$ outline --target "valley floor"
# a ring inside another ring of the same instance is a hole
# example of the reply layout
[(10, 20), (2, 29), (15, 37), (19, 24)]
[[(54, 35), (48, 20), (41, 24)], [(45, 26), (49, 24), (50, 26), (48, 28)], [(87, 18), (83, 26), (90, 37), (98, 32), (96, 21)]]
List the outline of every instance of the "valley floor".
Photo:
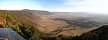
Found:
[[(72, 25), (70, 26), (69, 26), (70, 24), (67, 23), (67, 22), (59, 20), (52, 20), (57, 16), (53, 15), (40, 15), (41, 19), (42, 20), (38, 20), (40, 21), (38, 22), (40, 26), (41, 27), (38, 27), (39, 30), (46, 33), (49, 33), (53, 35), (59, 35), (63, 34), (62, 35), (70, 36), (73, 35), (71, 36), (81, 35), (83, 33), (87, 32), (91, 30), (93, 30), (93, 28), (81, 28), (77, 26)], [(69, 27), (67, 27), (68, 25)]]

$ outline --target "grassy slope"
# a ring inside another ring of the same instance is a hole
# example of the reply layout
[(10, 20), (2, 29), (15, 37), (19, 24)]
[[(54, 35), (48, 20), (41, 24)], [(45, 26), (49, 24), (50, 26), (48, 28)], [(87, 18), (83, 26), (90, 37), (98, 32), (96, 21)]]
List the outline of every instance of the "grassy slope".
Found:
[[(9, 11), (5, 10), (0, 10), (0, 17), (4, 20), (3, 23), (4, 28), (12, 28), (13, 29), (18, 33), (24, 37), (24, 38), (34, 40), (32, 39), (42, 40), (38, 37), (42, 37), (40, 36), (45, 35), (43, 33), (39, 31), (35, 26), (34, 28), (34, 21), (30, 21), (33, 20), (39, 21), (37, 20), (39, 19), (33, 19), (33, 17), (37, 18), (39, 17), (31, 13), (24, 11), (11, 11), (7, 10)], [(30, 15), (30, 16), (29, 17), (29, 15)], [(35, 24), (36, 24), (36, 23), (35, 22)]]

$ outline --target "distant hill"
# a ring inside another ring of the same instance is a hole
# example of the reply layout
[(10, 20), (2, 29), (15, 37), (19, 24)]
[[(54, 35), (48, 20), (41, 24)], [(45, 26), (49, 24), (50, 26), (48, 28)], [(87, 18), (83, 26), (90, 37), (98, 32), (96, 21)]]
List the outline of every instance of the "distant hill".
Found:
[(50, 15), (54, 14), (54, 13), (46, 11), (40, 10), (35, 10), (34, 10), (25, 9), (20, 11), (24, 11), (29, 12), (36, 14), (45, 15)]

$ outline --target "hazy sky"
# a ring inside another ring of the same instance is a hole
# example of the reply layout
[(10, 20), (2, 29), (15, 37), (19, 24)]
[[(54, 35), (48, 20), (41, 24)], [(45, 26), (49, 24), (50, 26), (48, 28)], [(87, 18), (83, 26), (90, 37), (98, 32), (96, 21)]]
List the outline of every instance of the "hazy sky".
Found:
[(41, 10), (54, 11), (61, 11), (65, 12), (63, 11), (74, 12), (101, 12), (108, 13), (108, 0), (0, 0), (0, 9), (7, 9), (11, 10), (16, 9), (14, 10), (19, 9), (28, 9)]

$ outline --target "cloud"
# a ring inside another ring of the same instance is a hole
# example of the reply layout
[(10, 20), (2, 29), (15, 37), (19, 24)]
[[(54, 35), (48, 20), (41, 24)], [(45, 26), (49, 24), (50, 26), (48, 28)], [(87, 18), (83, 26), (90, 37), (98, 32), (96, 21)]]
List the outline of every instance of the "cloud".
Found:
[(84, 1), (80, 0), (65, 0), (64, 3), (66, 5), (82, 5), (82, 2)]
[(108, 0), (80, 0), (72, 1), (74, 0), (69, 0), (65, 2), (64, 3), (64, 4), (69, 5), (73, 6), (71, 5), (76, 5), (78, 6), (74, 8), (70, 8), (71, 10), (78, 11), (91, 12), (97, 12), (108, 13)]

